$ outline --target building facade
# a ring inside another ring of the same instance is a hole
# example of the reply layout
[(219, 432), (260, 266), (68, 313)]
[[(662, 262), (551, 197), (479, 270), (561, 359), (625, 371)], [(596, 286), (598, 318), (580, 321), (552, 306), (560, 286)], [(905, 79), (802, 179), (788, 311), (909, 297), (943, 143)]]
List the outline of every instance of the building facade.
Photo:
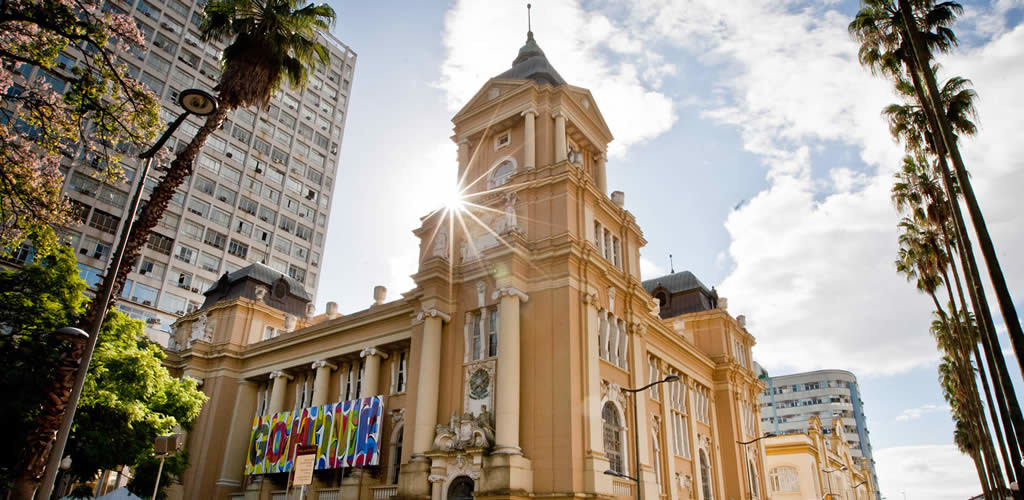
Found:
[[(146, 320), (150, 337), (165, 344), (174, 321), (203, 303), (203, 294), (223, 273), (235, 271), (253, 262), (262, 262), (301, 283), (308, 294), (315, 295), (331, 203), (357, 54), (326, 32), (320, 39), (329, 49), (331, 63), (310, 75), (309, 85), (303, 91), (284, 87), (266, 109), (233, 111), (196, 158), (195, 173), (182, 185), (129, 276), (117, 307), (136, 319)], [(182, 112), (177, 100), (180, 91), (194, 87), (211, 93), (219, 78), (222, 43), (200, 41), (199, 26), (205, 1), (157, 0), (108, 0), (104, 11), (131, 14), (144, 34), (148, 50), (121, 54), (131, 73), (160, 98), (162, 118), (169, 123)], [(124, 218), (137, 181), (138, 161), (125, 159), (126, 182), (114, 185), (95, 180), (93, 159), (75, 153), (64, 165), (64, 189), (82, 223), (66, 232), (76, 252), (82, 277), (93, 288), (108, 267), (117, 229)], [(52, 72), (36, 68), (26, 70), (24, 78), (45, 78), (56, 89), (62, 89), (77, 61), (65, 53)], [(169, 153), (184, 147), (201, 125), (200, 117), (189, 117), (165, 146)], [(161, 175), (155, 164), (147, 177), (145, 201)]]
[(844, 426), (841, 418), (833, 418), (833, 426), (824, 433), (821, 420), (812, 415), (807, 421), (808, 426), (805, 432), (793, 432), (765, 438), (765, 464), (767, 471), (770, 497), (774, 500), (798, 500), (824, 498), (831, 500), (871, 500), (879, 496), (872, 472), (863, 458), (854, 456), (845, 435)]
[[(604, 154), (612, 136), (590, 91), (565, 83), (530, 34), (508, 71), (489, 80), (453, 119), (464, 205), (428, 214), (414, 232), (421, 241), (414, 289), (391, 301), (378, 286), (371, 308), (341, 317), (332, 303), (322, 314), (312, 309), (294, 279), (258, 264), (225, 276), (209, 291), (205, 305), (177, 320), (167, 365), (177, 373), (199, 379), (209, 399), (187, 441), (193, 463), (176, 490), (182, 498), (283, 499), (293, 443), (315, 445), (317, 465), (309, 499), (410, 499), (638, 497), (640, 485), (644, 498), (712, 499), (767, 498), (762, 445), (741, 445), (761, 435), (757, 395), (763, 390), (749, 358), (754, 338), (719, 300), (715, 307), (665, 320), (640, 280), (639, 251), (646, 242), (620, 191), (607, 195)], [(671, 375), (679, 378), (638, 393), (627, 392)]]
[(816, 371), (772, 377), (766, 383), (767, 387), (760, 397), (762, 426), (768, 431), (780, 434), (806, 431), (811, 416), (820, 419), (825, 434), (831, 433), (834, 427), (833, 423), (839, 419), (843, 422), (843, 432), (852, 456), (865, 459), (871, 472), (873, 481), (877, 486), (877, 479), (863, 404), (855, 375), (845, 370), (820, 370)]

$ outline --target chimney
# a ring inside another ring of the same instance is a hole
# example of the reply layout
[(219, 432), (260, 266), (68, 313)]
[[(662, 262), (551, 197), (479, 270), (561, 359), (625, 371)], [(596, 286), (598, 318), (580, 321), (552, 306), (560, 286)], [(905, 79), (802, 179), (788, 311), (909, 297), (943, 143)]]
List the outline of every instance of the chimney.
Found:
[(338, 310), (338, 306), (337, 302), (332, 301), (327, 303), (326, 308), (326, 314), (328, 319), (334, 319), (340, 316)]
[(387, 294), (387, 290), (385, 286), (378, 285), (374, 287), (373, 292), (374, 301), (374, 305), (380, 305), (384, 303), (386, 299)]
[(727, 312), (728, 308), (728, 299), (725, 297), (720, 297), (718, 300), (718, 305), (719, 309), (725, 312)]
[(611, 195), (612, 201), (620, 208), (624, 207), (624, 192), (620, 191), (613, 191)]

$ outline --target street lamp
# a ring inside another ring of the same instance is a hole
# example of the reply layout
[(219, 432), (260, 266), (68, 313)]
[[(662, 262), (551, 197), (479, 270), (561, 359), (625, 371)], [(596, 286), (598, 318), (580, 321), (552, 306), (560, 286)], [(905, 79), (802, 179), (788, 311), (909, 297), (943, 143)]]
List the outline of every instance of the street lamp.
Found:
[(856, 488), (860, 486), (865, 485), (868, 483), (868, 480), (865, 480), (853, 486), (851, 490), (854, 492), (855, 499), (857, 497), (856, 492)]
[(750, 474), (749, 463), (747, 456), (746, 445), (748, 445), (769, 437), (775, 437), (774, 433), (767, 432), (762, 436), (746, 442), (740, 441), (735, 441), (743, 446), (743, 458), (745, 465), (745, 469), (747, 470), (748, 484), (749, 489), (748, 494), (749, 498), (753, 499), (753, 494), (754, 488), (752, 475)]
[(834, 496), (832, 491), (831, 480), (831, 473), (839, 471), (843, 471), (847, 470), (847, 466), (844, 465), (838, 468), (829, 470), (830, 469), (823, 469), (821, 470), (827, 474), (828, 485), (829, 487), (829, 500), (834, 500)]
[[(52, 491), (57, 470), (66, 445), (91, 359), (98, 339), (98, 334), (109, 306), (113, 288), (113, 279), (107, 279), (105, 285), (94, 300), (100, 300), (102, 305), (89, 327), (89, 338), (76, 373), (72, 389), (56, 440), (50, 452), (49, 459), (36, 497), (40, 500), (48, 500)], [(218, 106), (216, 98), (207, 92), (197, 89), (188, 89), (180, 92), (178, 103), (185, 111), (177, 117), (157, 140), (151, 148), (140, 154), (138, 158), (146, 160), (141, 175), (137, 176), (137, 187), (129, 207), (129, 214), (121, 224), (119, 242), (108, 269), (109, 278), (116, 276), (122, 264), (126, 245), (141, 199), (149, 169), (155, 156), (188, 115), (207, 116), (215, 112)]]
[(636, 477), (631, 476), (609, 469), (604, 472), (604, 474), (631, 480), (635, 482), (637, 486), (637, 500), (642, 500), (642, 490), (640, 469), (639, 462), (639, 444), (638, 425), (639, 417), (637, 414), (637, 394), (646, 390), (653, 386), (668, 382), (675, 382), (680, 380), (679, 375), (671, 374), (661, 380), (650, 383), (640, 388), (632, 389), (622, 388), (621, 391), (629, 393), (633, 396), (633, 409), (634, 423), (633, 428), (635, 452), (634, 455), (634, 469)]

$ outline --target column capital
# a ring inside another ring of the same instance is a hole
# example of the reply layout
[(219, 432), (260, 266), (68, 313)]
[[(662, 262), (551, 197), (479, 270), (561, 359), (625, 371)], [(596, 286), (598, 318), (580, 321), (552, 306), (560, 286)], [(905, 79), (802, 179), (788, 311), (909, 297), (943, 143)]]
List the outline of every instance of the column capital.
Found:
[(435, 308), (430, 308), (421, 310), (417, 315), (417, 320), (421, 321), (428, 317), (432, 318), (437, 317), (441, 318), (445, 322), (451, 322), (451, 316)]
[(338, 369), (338, 366), (325, 360), (318, 360), (312, 363), (311, 368), (315, 370), (325, 366), (330, 368), (332, 370)]
[(640, 321), (632, 321), (627, 326), (630, 333), (642, 336), (644, 335), (646, 329), (646, 325)]
[(537, 117), (538, 113), (538, 112), (535, 108), (531, 107), (521, 112), (520, 115), (525, 117), (526, 115), (531, 114)]
[(283, 377), (291, 381), (294, 377), (282, 370), (273, 370), (269, 375), (269, 379), (272, 380)]
[(465, 138), (458, 140), (457, 143), (460, 147), (464, 145), (468, 147), (471, 146), (471, 142), (468, 138)]
[(378, 356), (382, 359), (387, 359), (389, 355), (379, 350), (375, 347), (369, 347), (363, 349), (360, 353), (360, 358), (365, 358), (371, 356)]
[(607, 159), (607, 153), (603, 151), (595, 153), (594, 154), (593, 156), (596, 161), (601, 162), (605, 162)]
[(560, 109), (556, 110), (553, 110), (551, 114), (552, 118), (567, 118), (568, 116), (565, 112)]
[(585, 304), (594, 306), (595, 308), (599, 308), (599, 295), (596, 293), (586, 292), (582, 292), (583, 300)]
[(522, 291), (515, 287), (503, 287), (495, 290), (492, 295), (492, 299), (498, 299), (502, 297), (509, 296), (517, 296), (523, 302), (527, 302), (529, 297), (526, 293)]

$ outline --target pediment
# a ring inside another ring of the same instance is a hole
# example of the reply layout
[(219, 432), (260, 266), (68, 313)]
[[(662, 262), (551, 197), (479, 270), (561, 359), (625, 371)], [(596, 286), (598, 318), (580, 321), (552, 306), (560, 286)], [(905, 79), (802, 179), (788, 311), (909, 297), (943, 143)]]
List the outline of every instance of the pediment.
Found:
[[(479, 108), (485, 107), (489, 103), (499, 100), (526, 86), (534, 85), (534, 82), (527, 80), (513, 80), (492, 78), (487, 81), (475, 95), (453, 116), (452, 121), (457, 122), (464, 116)], [(493, 95), (496, 90), (497, 95)]]
[(598, 106), (591, 92), (587, 89), (569, 85), (566, 92), (572, 101), (578, 107), (578, 112), (588, 119), (597, 127), (599, 132), (607, 135), (607, 142), (611, 142), (613, 135)]

